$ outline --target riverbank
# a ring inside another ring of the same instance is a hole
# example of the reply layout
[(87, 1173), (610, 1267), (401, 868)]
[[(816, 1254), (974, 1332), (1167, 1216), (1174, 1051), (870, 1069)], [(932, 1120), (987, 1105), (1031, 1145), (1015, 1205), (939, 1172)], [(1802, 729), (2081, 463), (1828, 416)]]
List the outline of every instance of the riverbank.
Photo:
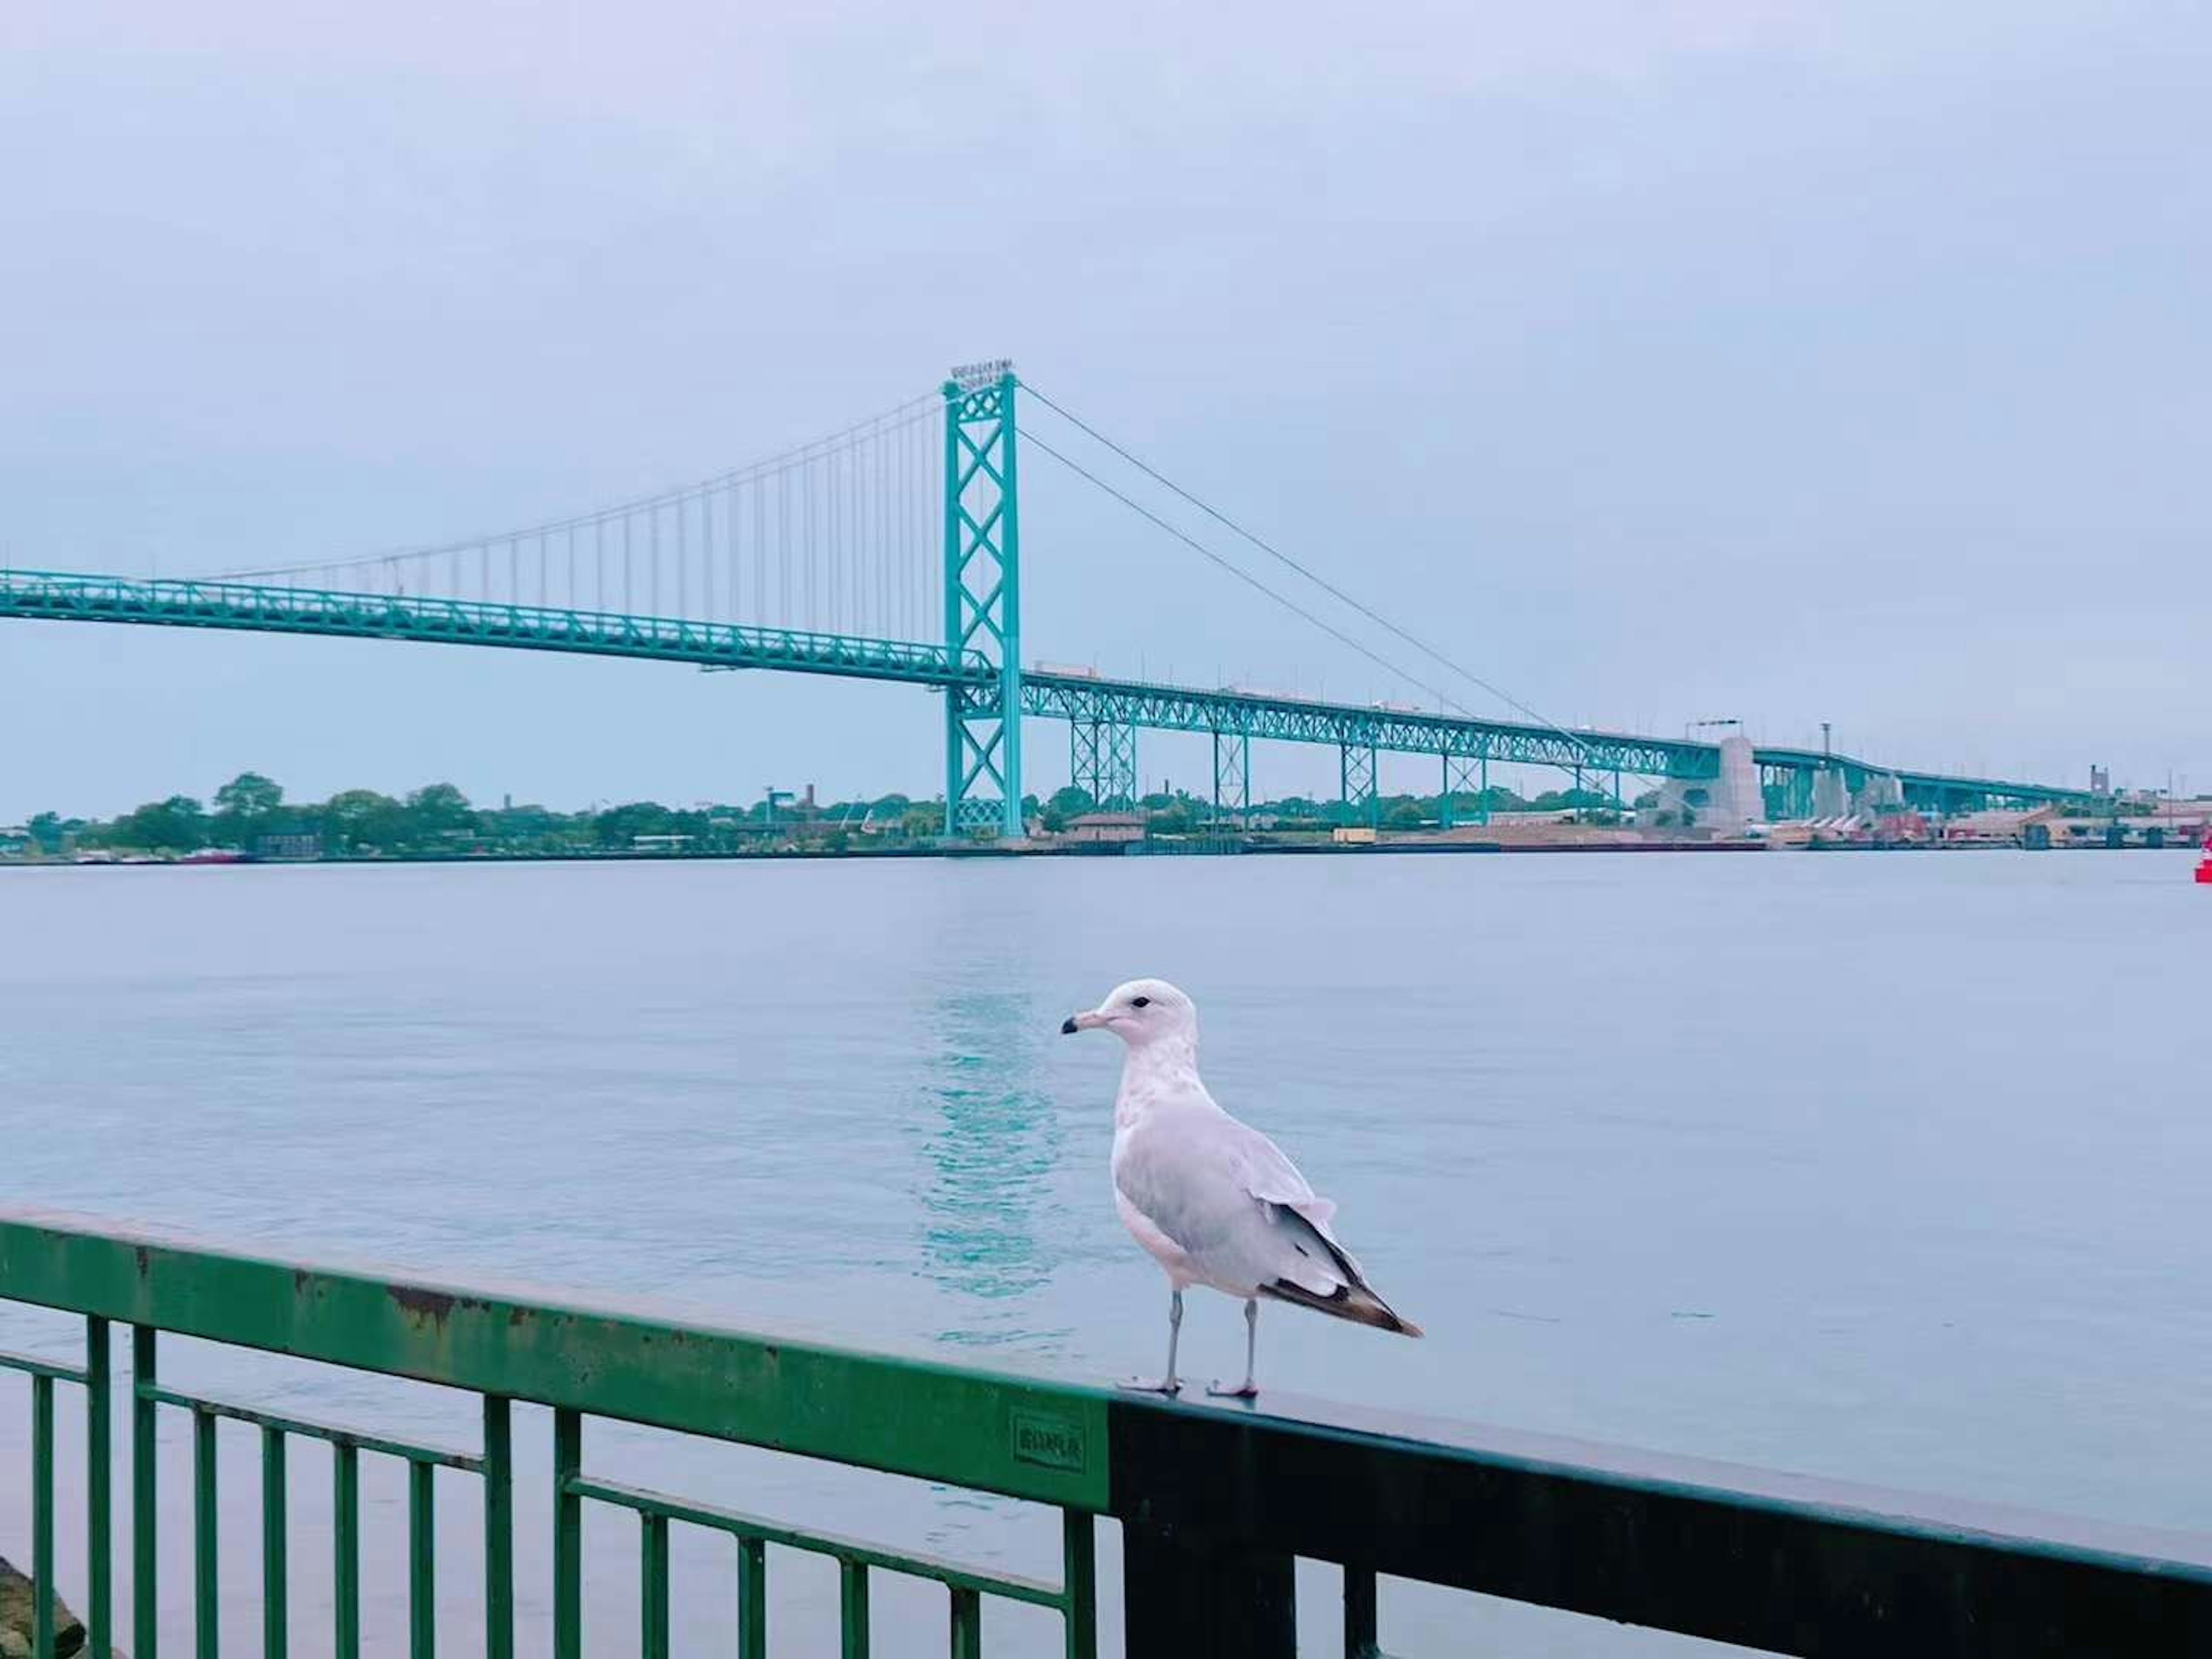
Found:
[(1109, 859), (1125, 857), (1358, 857), (1405, 855), (1585, 855), (1678, 854), (2052, 851), (2136, 852), (2166, 850), (2136, 845), (2035, 848), (1990, 842), (1834, 841), (1792, 845), (1755, 839), (1515, 842), (1411, 838), (1367, 842), (1158, 838), (1120, 843), (920, 845), (876, 848), (793, 848), (772, 850), (627, 849), (599, 851), (487, 851), (334, 855), (312, 859), (158, 860), (0, 859), (0, 869), (225, 869), (252, 866), (340, 866), (351, 867), (429, 865), (678, 864), (745, 862), (898, 862), (918, 860)]
[(1769, 849), (1758, 840), (1511, 843), (1500, 842), (1413, 840), (1343, 843), (1322, 841), (1241, 842), (1158, 838), (1148, 842), (1058, 845), (993, 843), (863, 849), (697, 850), (635, 849), (603, 851), (424, 853), (294, 859), (241, 858), (222, 861), (175, 860), (0, 860), (0, 869), (66, 868), (137, 871), (153, 869), (228, 869), (252, 866), (529, 864), (678, 864), (744, 862), (890, 862), (936, 859), (957, 860), (1091, 859), (1139, 856), (1196, 857), (1285, 855), (1339, 857), (1386, 855), (1760, 852)]

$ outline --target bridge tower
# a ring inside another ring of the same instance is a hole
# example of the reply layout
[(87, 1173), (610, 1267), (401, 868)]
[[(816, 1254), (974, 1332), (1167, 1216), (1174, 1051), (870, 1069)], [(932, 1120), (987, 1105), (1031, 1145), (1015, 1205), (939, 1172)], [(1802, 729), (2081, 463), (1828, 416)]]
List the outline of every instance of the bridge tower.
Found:
[(945, 404), (945, 553), (946, 644), (956, 653), (981, 653), (999, 672), (988, 684), (953, 686), (946, 690), (946, 836), (993, 830), (1007, 840), (1023, 836), (1020, 707), (1019, 551), (1016, 428), (1016, 380), (1011, 362), (1003, 360), (957, 368), (942, 388)]

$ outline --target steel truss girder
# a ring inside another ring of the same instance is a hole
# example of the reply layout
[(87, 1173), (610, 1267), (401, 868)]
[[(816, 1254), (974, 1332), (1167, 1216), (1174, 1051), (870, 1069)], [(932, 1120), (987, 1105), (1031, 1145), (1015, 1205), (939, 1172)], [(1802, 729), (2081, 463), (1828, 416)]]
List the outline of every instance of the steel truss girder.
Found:
[[(1439, 755), (1474, 761), (1694, 781), (1717, 777), (1720, 755), (1716, 745), (1686, 740), (1587, 730), (1567, 732), (1540, 726), (1066, 674), (1031, 673), (1024, 677), (1020, 702), (1030, 717), (1117, 721), (1152, 729), (1194, 732), (1237, 728), (1256, 739), (1368, 747), (1379, 751)], [(1908, 800), (1948, 799), (2025, 805), (2091, 802), (2099, 799), (2086, 790), (1897, 770), (1815, 751), (1759, 749), (1756, 763), (1774, 768), (1840, 766), (1854, 790), (1872, 775), (1898, 776)]]
[(689, 663), (706, 667), (771, 669), (942, 685), (978, 680), (997, 672), (980, 653), (959, 654), (942, 647), (801, 630), (474, 601), (172, 579), (135, 579), (0, 570), (0, 617), (128, 623), (502, 647)]
[[(884, 641), (811, 631), (514, 605), (234, 583), (135, 578), (0, 570), (0, 617), (171, 626), (528, 649), (906, 682), (948, 687), (948, 800), (973, 799), (965, 823), (994, 813), (1000, 830), (1019, 833), (1018, 720), (1012, 711), (1133, 732), (1139, 726), (1181, 731), (1237, 730), (1250, 738), (1443, 756), (1448, 761), (1530, 764), (1696, 780), (1718, 775), (1718, 750), (1708, 744), (1595, 731), (1564, 734), (1549, 727), (1019, 671), (1017, 632), (1001, 623), (1004, 658), (995, 660), (980, 649)], [(1816, 750), (1756, 749), (1765, 781), (1809, 793), (1812, 775), (1837, 768), (1855, 793), (1872, 776), (1896, 776), (1908, 805), (1946, 812), (2000, 805), (2099, 805), (2106, 799), (2084, 789), (1888, 769)], [(983, 517), (1016, 562), (1018, 517), (1011, 507)], [(1013, 584), (994, 580), (983, 594), (1012, 622)], [(948, 591), (948, 639), (960, 639), (965, 618)]]
[(1023, 679), (1022, 708), (1034, 717), (1111, 721), (1164, 730), (1240, 732), (1249, 738), (1353, 746), (1383, 751), (1451, 755), (1468, 761), (1611, 769), (1649, 775), (1717, 776), (1717, 752), (1711, 744), (1602, 733), (1566, 734), (1547, 727), (1378, 708), (1048, 673), (1030, 673)]
[(1942, 775), (1882, 767), (1843, 755), (1802, 750), (1765, 749), (1754, 751), (1765, 781), (1788, 788), (1809, 804), (1814, 775), (1825, 769), (1841, 772), (1846, 790), (1855, 795), (1873, 778), (1895, 777), (1907, 805), (1919, 810), (1946, 813), (1993, 808), (2031, 809), (2041, 805), (2104, 804), (2106, 799), (2090, 791), (2011, 781)]

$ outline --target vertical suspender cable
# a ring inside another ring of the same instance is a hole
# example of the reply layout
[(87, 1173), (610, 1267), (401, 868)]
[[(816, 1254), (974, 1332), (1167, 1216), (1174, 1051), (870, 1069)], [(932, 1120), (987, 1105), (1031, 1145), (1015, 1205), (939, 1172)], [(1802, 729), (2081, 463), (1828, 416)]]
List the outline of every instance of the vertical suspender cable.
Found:
[(878, 611), (878, 634), (888, 637), (895, 632), (892, 622), (891, 580), (893, 568), (889, 545), (892, 509), (890, 500), (891, 434), (879, 433), (873, 449), (877, 599)]

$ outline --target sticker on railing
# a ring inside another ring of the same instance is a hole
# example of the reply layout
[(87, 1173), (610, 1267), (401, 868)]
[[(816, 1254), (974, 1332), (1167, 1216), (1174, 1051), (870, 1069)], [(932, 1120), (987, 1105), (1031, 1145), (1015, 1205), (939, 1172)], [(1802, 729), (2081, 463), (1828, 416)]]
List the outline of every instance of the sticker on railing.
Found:
[(1084, 1426), (1076, 1420), (1050, 1413), (1030, 1410), (1014, 1410), (1010, 1416), (1012, 1451), (1014, 1460), (1043, 1468), (1080, 1474), (1086, 1468)]

